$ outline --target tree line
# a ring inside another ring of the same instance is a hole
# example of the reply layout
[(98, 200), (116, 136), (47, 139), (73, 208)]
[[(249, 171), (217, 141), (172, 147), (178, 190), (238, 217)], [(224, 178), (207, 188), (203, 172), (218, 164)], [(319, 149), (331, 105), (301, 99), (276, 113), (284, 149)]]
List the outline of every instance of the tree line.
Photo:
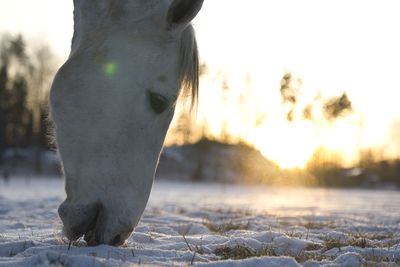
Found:
[(48, 89), (55, 72), (57, 64), (57, 60), (48, 46), (44, 45), (33, 47), (28, 47), (26, 42), (22, 35), (12, 36), (4, 33), (0, 38), (0, 164), (2, 163), (5, 151), (8, 149), (14, 149), (30, 147), (35, 147), (38, 154), (42, 148), (48, 148), (47, 136), (49, 131), (49, 126), (46, 120), (48, 107), (47, 107)]

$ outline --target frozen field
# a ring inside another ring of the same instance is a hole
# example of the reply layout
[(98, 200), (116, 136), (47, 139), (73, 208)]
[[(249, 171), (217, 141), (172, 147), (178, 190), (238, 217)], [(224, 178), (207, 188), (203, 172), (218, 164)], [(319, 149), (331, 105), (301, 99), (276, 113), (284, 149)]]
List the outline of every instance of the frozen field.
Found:
[(278, 188), (163, 182), (156, 182), (151, 195), (150, 201), (142, 220), (125, 246), (120, 248), (106, 246), (86, 247), (83, 241), (76, 242), (68, 251), (68, 242), (60, 233), (61, 225), (56, 212), (58, 206), (64, 198), (63, 183), (60, 179), (43, 179), (37, 180), (17, 179), (8, 184), (0, 181), (0, 267), (11, 266), (64, 266), (68, 267), (121, 266), (143, 265), (150, 266), (287, 266), (398, 266), (400, 262), (400, 191), (338, 190)]

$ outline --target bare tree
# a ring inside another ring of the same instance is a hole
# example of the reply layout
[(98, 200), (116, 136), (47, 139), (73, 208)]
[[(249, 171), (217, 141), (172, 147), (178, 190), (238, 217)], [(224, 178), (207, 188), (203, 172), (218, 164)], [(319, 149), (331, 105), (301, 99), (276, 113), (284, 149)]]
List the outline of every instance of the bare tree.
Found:
[(47, 102), (46, 98), (48, 93), (51, 81), (54, 76), (57, 66), (55, 57), (48, 46), (43, 46), (35, 50), (33, 54), (32, 61), (32, 67), (30, 83), (30, 107), (33, 111), (34, 115), (34, 133), (37, 134), (40, 130), (40, 107)]
[[(4, 35), (0, 43), (0, 158), (1, 160), (2, 151), (10, 144), (18, 145), (22, 137), (17, 134), (22, 134), (21, 125), (25, 112), (25, 105), (27, 89), (26, 73), (29, 68), (27, 67), (28, 57), (26, 53), (25, 43), (21, 35), (14, 37), (8, 35)], [(16, 116), (17, 113), (21, 116)]]
[(50, 83), (56, 69), (55, 58), (48, 47), (43, 46), (30, 53), (22, 36), (2, 35), (0, 45), (0, 159), (3, 150), (7, 147), (17, 148), (17, 147), (34, 145), (37, 151), (35, 158), (36, 164), (36, 171), (40, 173), (40, 154), (39, 147), (44, 145), (41, 141), (45, 131), (43, 121), (46, 100)]
[(327, 120), (334, 120), (346, 114), (347, 113), (352, 111), (352, 104), (348, 97), (346, 93), (343, 93), (341, 96), (332, 98), (327, 101), (326, 102), (323, 107), (324, 111), (324, 114)]
[(225, 108), (224, 109), (225, 112), (223, 120), (221, 125), (222, 125), (220, 136), (223, 142), (224, 142), (228, 143), (231, 139), (231, 134), (229, 133), (229, 129), (230, 123), (228, 117), (228, 109), (230, 98), (230, 87), (228, 79), (225, 73), (222, 76), (221, 88), (222, 92), (222, 103)]
[(43, 126), (42, 120), (47, 110), (47, 98), (51, 81), (54, 76), (57, 66), (57, 62), (55, 57), (48, 46), (44, 45), (44, 46), (39, 47), (34, 51), (31, 62), (30, 82), (29, 107), (32, 113), (33, 126), (32, 127), (33, 141), (35, 152), (35, 169), (36, 173), (41, 173), (41, 166), (42, 166), (40, 149), (41, 145), (41, 137), (47, 133), (43, 133), (42, 124)]
[(294, 120), (294, 115), (300, 92), (300, 90), (302, 83), (301, 79), (296, 80), (290, 72), (286, 72), (283, 76), (281, 80), (280, 88), (280, 92), (282, 101), (283, 104), (288, 106), (288, 110), (287, 114), (286, 119), (290, 122)]
[(400, 159), (400, 120), (396, 120), (392, 125), (392, 130), (391, 137), (393, 145), (395, 146), (396, 154), (395, 156), (399, 159)]

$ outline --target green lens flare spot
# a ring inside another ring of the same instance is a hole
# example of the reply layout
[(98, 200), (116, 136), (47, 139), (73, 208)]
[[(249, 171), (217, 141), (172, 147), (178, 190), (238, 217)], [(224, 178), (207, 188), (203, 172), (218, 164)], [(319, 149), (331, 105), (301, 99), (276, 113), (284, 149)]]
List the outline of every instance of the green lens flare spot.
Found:
[(106, 76), (111, 78), (112, 77), (114, 76), (117, 71), (117, 65), (114, 63), (108, 62), (110, 63), (105, 63), (103, 66), (103, 71)]

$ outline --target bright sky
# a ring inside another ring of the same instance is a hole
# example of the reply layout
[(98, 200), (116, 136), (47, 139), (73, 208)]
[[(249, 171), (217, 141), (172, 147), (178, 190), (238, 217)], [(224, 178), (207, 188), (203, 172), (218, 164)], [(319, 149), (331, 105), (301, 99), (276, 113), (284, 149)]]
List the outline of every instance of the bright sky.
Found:
[[(350, 160), (358, 147), (385, 146), (388, 156), (394, 151), (390, 138), (392, 121), (400, 119), (400, 53), (399, 16), (400, 4), (398, 0), (255, 0), (205, 0), (203, 9), (195, 21), (202, 61), (207, 62), (213, 76), (222, 71), (226, 73), (233, 95), (246, 92), (247, 107), (238, 111), (237, 106), (231, 105), (222, 109), (218, 95), (220, 84), (211, 77), (204, 78), (202, 83), (199, 115), (201, 119), (205, 117), (216, 133), (221, 126), (221, 116), (228, 116), (230, 131), (253, 143), (269, 158), (274, 160), (284, 167), (303, 166), (314, 150), (320, 145), (339, 150)], [(32, 40), (49, 42), (62, 58), (67, 58), (72, 34), (72, 0), (55, 1), (51, 0), (3, 0), (0, 12), (0, 32), (22, 32)], [(304, 98), (312, 98), (319, 90), (324, 97), (339, 95), (345, 90), (353, 103), (355, 114), (333, 125), (315, 125), (300, 121), (290, 124), (285, 122), (279, 94), (279, 82), (286, 69), (303, 79)], [(264, 112), (268, 115), (262, 126), (254, 130), (247, 121), (258, 112)], [(251, 77), (251, 90), (246, 85), (247, 77)]]

